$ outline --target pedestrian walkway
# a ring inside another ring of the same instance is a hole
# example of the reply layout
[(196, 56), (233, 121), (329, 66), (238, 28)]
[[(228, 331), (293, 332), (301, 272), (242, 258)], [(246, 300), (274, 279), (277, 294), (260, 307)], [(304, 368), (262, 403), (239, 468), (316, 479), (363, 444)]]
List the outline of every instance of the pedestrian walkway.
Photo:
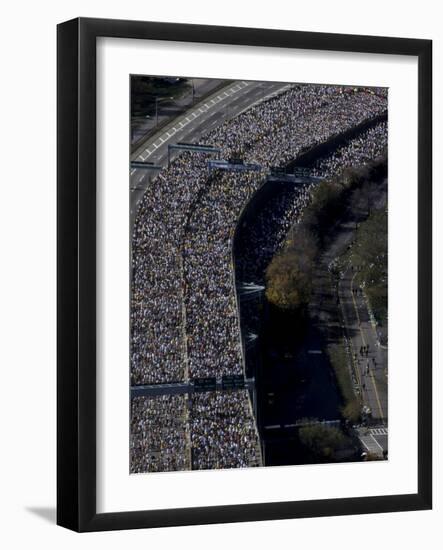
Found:
[(366, 429), (368, 428), (359, 428), (357, 431), (359, 439), (365, 452), (373, 456), (380, 458), (384, 458), (384, 452), (388, 449), (384, 449), (383, 445), (378, 441), (373, 432), (376, 430), (384, 430), (385, 433), (377, 435), (383, 435), (387, 436), (387, 428)]
[(355, 282), (356, 274), (349, 266), (339, 281), (339, 295), (344, 321), (344, 326), (350, 345), (353, 363), (364, 405), (369, 407), (372, 418), (382, 423), (386, 421), (388, 413), (387, 408), (387, 350), (379, 346), (377, 333), (371, 321), (363, 292)]

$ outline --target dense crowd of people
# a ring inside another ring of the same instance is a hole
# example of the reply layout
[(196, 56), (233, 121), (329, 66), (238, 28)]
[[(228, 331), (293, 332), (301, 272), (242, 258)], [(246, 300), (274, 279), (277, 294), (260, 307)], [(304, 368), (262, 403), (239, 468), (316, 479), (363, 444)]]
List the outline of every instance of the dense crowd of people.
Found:
[(387, 122), (380, 122), (352, 139), (329, 154), (315, 162), (311, 171), (312, 175), (324, 177), (339, 176), (345, 168), (353, 166), (363, 166), (369, 162), (379, 158), (387, 152), (388, 139)]
[[(273, 193), (254, 218), (254, 223), (248, 224), (242, 229), (240, 237), (248, 246), (243, 245), (237, 264), (237, 274), (242, 280), (259, 284), (263, 282), (264, 271), (270, 261), (282, 244), (291, 225), (296, 222), (300, 213), (309, 202), (311, 189), (315, 186), (315, 182), (300, 186), (282, 185), (280, 190)], [(355, 166), (362, 166), (383, 156), (387, 150), (387, 122), (381, 122), (357, 135), (327, 155), (316, 161), (312, 167), (308, 169), (310, 175), (324, 179), (339, 176), (345, 168)]]
[(260, 180), (255, 172), (236, 173), (235, 178), (229, 173), (220, 174), (205, 191), (194, 208), (185, 231), (184, 252), (185, 301), (187, 346), (189, 373), (192, 378), (210, 376), (222, 377), (223, 375), (243, 373), (242, 349), (233, 275), (232, 240), (235, 227), (241, 208)]
[(130, 435), (130, 473), (136, 473), (187, 470), (191, 468), (191, 458), (189, 446), (189, 427), (186, 395), (163, 395), (152, 397), (136, 397), (131, 400)]
[(131, 422), (130, 469), (131, 473), (178, 471), (193, 469), (215, 469), (259, 466), (261, 462), (260, 442), (246, 389), (231, 391), (214, 391), (184, 395), (166, 395), (151, 397), (136, 397), (132, 399), (131, 410)]
[(360, 88), (356, 89), (339, 86), (315, 85), (296, 85), (291, 89), (251, 108), (232, 120), (227, 121), (208, 135), (208, 142), (223, 147), (223, 151), (226, 156), (237, 154), (251, 162), (257, 162), (266, 167), (275, 166), (283, 166), (294, 159), (297, 154), (304, 149), (325, 141), (333, 135), (337, 135), (348, 129), (356, 126), (386, 111), (387, 101), (386, 90), (379, 90), (375, 94), (373, 90)]
[(238, 258), (236, 268), (236, 274), (242, 281), (260, 284), (264, 283), (264, 273), (267, 266), (284, 241), (290, 227), (296, 221), (299, 214), (309, 202), (311, 189), (315, 183), (310, 183), (303, 185), (295, 185), (291, 184), (285, 185), (279, 184), (280, 188), (275, 191), (267, 200), (265, 204), (254, 217), (253, 222), (245, 225), (239, 235), (241, 251)]
[[(208, 154), (184, 152), (154, 179), (144, 196), (137, 215), (132, 237), (131, 348), (131, 384), (153, 384), (173, 382), (207, 376), (220, 377), (227, 374), (242, 374), (244, 368), (232, 253), (233, 238), (239, 216), (253, 195), (265, 183), (270, 167), (283, 167), (310, 148), (374, 118), (387, 110), (386, 94), (335, 86), (304, 85), (293, 88), (248, 110), (207, 133), (200, 141), (220, 147), (222, 158), (241, 157), (245, 162), (258, 163), (262, 168), (255, 172), (207, 171)], [(238, 393), (195, 394), (192, 398), (190, 429), (193, 457), (192, 467), (201, 468), (245, 466), (255, 456), (258, 441), (248, 395), (245, 391)], [(166, 428), (175, 425), (170, 417), (176, 406), (180, 411), (185, 405), (179, 400), (167, 405), (160, 400), (154, 405), (145, 401), (133, 404), (133, 448), (134, 471), (152, 471), (186, 469), (187, 454)], [(309, 188), (305, 187), (276, 199), (263, 218), (263, 251), (262, 263), (275, 252), (290, 224), (309, 199)], [(375, 142), (386, 134), (386, 125), (377, 125), (345, 146), (315, 167), (316, 173), (327, 174), (343, 164), (361, 162), (377, 152), (383, 145)], [(165, 431), (159, 428), (160, 422), (149, 423), (148, 416), (160, 419), (162, 410), (165, 415)], [(162, 441), (163, 433), (166, 438), (157, 455), (146, 452)], [(253, 276), (262, 264), (245, 269), (245, 276)], [(179, 429), (182, 439), (187, 426)], [(265, 231), (269, 224), (275, 226), (273, 230)], [(223, 407), (233, 412), (221, 414)], [(143, 407), (152, 412), (144, 414)]]
[[(184, 263), (187, 352), (190, 377), (219, 376), (242, 373), (242, 352), (232, 264), (232, 242), (237, 222), (241, 212), (254, 193), (266, 181), (266, 171), (256, 172), (223, 172), (212, 178), (210, 184), (203, 188), (191, 211), (184, 237)], [(387, 106), (379, 96), (366, 93), (341, 93), (337, 87), (309, 87), (290, 91), (248, 111), (238, 118), (225, 124), (225, 131), (229, 137), (228, 142), (232, 152), (240, 150), (241, 155), (247, 161), (260, 162), (262, 166), (283, 166), (303, 151), (382, 113)], [(261, 109), (265, 114), (260, 118), (256, 110)], [(286, 112), (286, 118), (280, 114)], [(249, 121), (246, 125), (243, 118)]]
[(132, 239), (131, 344), (131, 374), (132, 384), (148, 384), (179, 381), (185, 378), (185, 344), (183, 318), (182, 259), (181, 246), (186, 215), (199, 188), (207, 179), (206, 155), (185, 152), (168, 168), (162, 171), (150, 184), (149, 191), (144, 195), (134, 227)]
[[(275, 254), (282, 246), (290, 228), (296, 222), (304, 208), (310, 202), (310, 193), (316, 183), (312, 182), (301, 186), (281, 185), (281, 189), (274, 192), (253, 218), (253, 223), (244, 224), (239, 233), (238, 240), (239, 252), (236, 265), (236, 277), (242, 281), (252, 282), (256, 284), (264, 284), (264, 275), (266, 268)], [(368, 162), (376, 160), (387, 153), (387, 122), (381, 122), (350, 139), (327, 155), (320, 158), (308, 171), (310, 175), (323, 178), (336, 177), (340, 175), (346, 167), (363, 166)], [(259, 319), (257, 313), (257, 301), (241, 302), (241, 322), (242, 332), (258, 332)]]
[[(209, 177), (204, 154), (185, 152), (155, 178), (144, 197), (136, 219), (132, 240), (131, 352), (131, 375), (133, 384), (171, 382), (185, 379), (187, 375), (185, 314), (183, 300), (183, 244), (189, 234), (185, 235), (185, 228), (189, 215), (195, 219), (208, 207), (208, 199), (203, 192), (195, 203), (201, 189), (209, 194), (214, 193), (212, 188), (229, 187), (232, 193), (237, 193), (244, 177), (238, 173), (220, 174)], [(306, 149), (377, 115), (386, 110), (386, 99), (380, 95), (342, 87), (306, 85), (295, 87), (278, 96), (259, 104), (208, 133), (204, 138), (204, 142), (219, 146), (225, 159), (234, 154), (242, 156), (246, 161), (260, 162), (263, 167), (284, 165)], [(264, 173), (260, 172), (247, 177), (249, 193), (241, 191), (238, 204), (233, 196), (227, 198), (238, 212), (264, 180)], [(208, 250), (201, 248), (196, 253), (206, 255), (216, 271), (220, 266), (211, 260), (209, 247), (212, 242), (217, 249), (230, 243), (217, 241), (217, 234), (210, 238), (212, 227), (207, 228)], [(195, 288), (199, 294), (187, 298), (187, 304), (200, 303), (208, 296), (199, 284), (186, 280), (186, 288)], [(228, 211), (229, 207), (220, 203), (227, 196), (220, 192), (220, 199), (209, 206), (213, 212), (218, 208)], [(230, 216), (225, 221), (225, 236), (230, 233), (236, 217)], [(226, 318), (227, 325), (235, 325), (230, 308)], [(232, 283), (226, 283), (213, 292), (223, 293), (226, 285), (232, 290)], [(210, 273), (206, 288), (209, 292), (214, 285)], [(191, 344), (198, 348), (202, 345), (191, 336)], [(218, 327), (218, 332), (231, 332), (229, 327)], [(195, 225), (191, 219), (189, 226), (194, 231)], [(215, 232), (224, 231), (221, 227), (214, 228)], [(188, 313), (194, 324), (195, 315)], [(232, 354), (230, 345), (225, 352)]]
[(192, 405), (190, 413), (190, 426), (192, 446), (192, 463), (193, 469), (219, 469), (257, 466), (261, 465), (261, 456), (259, 438), (254, 418), (246, 390), (235, 390), (233, 391), (226, 391), (194, 393), (192, 397)]

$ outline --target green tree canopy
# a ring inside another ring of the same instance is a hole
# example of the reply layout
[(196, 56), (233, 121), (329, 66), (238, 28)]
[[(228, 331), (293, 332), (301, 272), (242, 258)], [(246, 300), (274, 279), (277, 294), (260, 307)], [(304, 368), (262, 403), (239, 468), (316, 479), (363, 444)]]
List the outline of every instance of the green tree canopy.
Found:
[(319, 458), (329, 459), (333, 458), (336, 452), (343, 447), (346, 442), (346, 437), (341, 430), (335, 427), (319, 424), (314, 424), (301, 427), (299, 431), (299, 438), (302, 444), (309, 449), (312, 454)]
[(266, 272), (267, 283), (266, 294), (269, 301), (280, 308), (288, 310), (297, 308), (302, 305), (308, 303), (311, 289), (310, 267), (302, 264), (304, 263), (295, 251), (287, 251), (274, 257)]
[(387, 235), (387, 214), (386, 210), (378, 210), (372, 212), (368, 219), (360, 225), (358, 229), (354, 245), (353, 244), (351, 259), (353, 265), (358, 267), (359, 271), (356, 278), (358, 283), (365, 286), (365, 290), (374, 312), (379, 321), (385, 320), (387, 313), (388, 242)]

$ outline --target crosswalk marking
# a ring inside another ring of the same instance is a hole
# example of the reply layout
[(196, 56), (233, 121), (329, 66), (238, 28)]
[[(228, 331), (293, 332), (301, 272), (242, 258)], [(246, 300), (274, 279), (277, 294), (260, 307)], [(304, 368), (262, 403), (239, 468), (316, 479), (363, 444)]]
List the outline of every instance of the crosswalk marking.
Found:
[(373, 435), (388, 435), (388, 430), (385, 428), (372, 428), (369, 432)]
[(376, 440), (370, 435), (366, 436), (360, 436), (360, 440), (362, 444), (363, 444), (367, 451), (371, 452), (369, 453), (379, 454), (381, 449), (382, 449), (378, 443), (377, 444)]

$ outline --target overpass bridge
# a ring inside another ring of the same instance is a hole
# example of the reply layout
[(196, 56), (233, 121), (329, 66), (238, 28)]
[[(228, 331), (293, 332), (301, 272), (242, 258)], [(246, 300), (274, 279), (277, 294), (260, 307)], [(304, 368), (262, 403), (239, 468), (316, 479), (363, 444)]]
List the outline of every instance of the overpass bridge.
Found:
[(131, 397), (152, 397), (164, 395), (172, 395), (189, 394), (206, 391), (227, 391), (235, 389), (246, 389), (253, 391), (255, 387), (255, 378), (245, 378), (242, 376), (234, 377), (194, 379), (187, 381), (161, 384), (139, 385), (135, 385), (130, 387)]
[(279, 424), (266, 425), (262, 428), (267, 431), (282, 430), (290, 430), (297, 429), (308, 426), (321, 425), (332, 427), (339, 427), (342, 421), (340, 419), (324, 420), (318, 420), (300, 419), (293, 423)]

